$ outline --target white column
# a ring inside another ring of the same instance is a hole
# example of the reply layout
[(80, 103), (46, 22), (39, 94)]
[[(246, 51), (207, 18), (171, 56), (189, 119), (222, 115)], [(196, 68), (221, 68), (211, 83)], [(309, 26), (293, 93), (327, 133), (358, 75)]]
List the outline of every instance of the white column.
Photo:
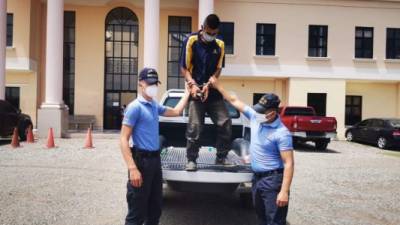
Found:
[(64, 23), (63, 25), (64, 15), (64, 0), (47, 0), (47, 21), (46, 44), (46, 62), (45, 97), (45, 101), (42, 107), (63, 107), (62, 91), (63, 85), (63, 31)]
[(0, 99), (3, 100), (5, 99), (5, 81), (6, 63), (5, 65), (6, 57), (6, 30), (7, 10), (7, 0), (0, 0)]
[(159, 29), (160, 11), (160, 0), (145, 0), (144, 21), (144, 67), (150, 67), (158, 69), (159, 61), (159, 33), (160, 27)]
[(199, 29), (200, 29), (203, 24), (205, 18), (210, 14), (214, 13), (214, 0), (199, 0), (199, 12), (198, 10), (199, 19), (198, 17)]
[(64, 0), (47, 0), (47, 18), (46, 41), (46, 64), (45, 87), (45, 100), (38, 111), (38, 133), (39, 137), (46, 137), (49, 128), (53, 128), (55, 138), (56, 137), (66, 137), (68, 128), (68, 109), (63, 102), (62, 95), (63, 89), (63, 41)]

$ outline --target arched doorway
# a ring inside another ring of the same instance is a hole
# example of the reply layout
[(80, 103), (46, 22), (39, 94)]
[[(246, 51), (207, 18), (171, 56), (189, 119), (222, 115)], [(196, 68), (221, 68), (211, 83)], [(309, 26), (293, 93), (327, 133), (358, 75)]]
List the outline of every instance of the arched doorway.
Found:
[(122, 118), (122, 107), (137, 97), (138, 54), (139, 25), (137, 16), (130, 9), (123, 7), (119, 7), (111, 10), (108, 14), (105, 21), (105, 70), (104, 79), (105, 83), (104, 100), (104, 129), (120, 129)]

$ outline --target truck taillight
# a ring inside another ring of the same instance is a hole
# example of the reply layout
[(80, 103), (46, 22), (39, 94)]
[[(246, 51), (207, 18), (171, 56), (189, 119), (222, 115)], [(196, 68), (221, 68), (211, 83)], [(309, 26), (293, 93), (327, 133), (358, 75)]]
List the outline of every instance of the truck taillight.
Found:
[(293, 128), (297, 129), (298, 127), (297, 121), (293, 123)]
[(337, 124), (335, 123), (333, 127), (334, 130), (338, 129), (337, 128)]
[(391, 134), (393, 134), (393, 136), (400, 136), (400, 131), (395, 131)]

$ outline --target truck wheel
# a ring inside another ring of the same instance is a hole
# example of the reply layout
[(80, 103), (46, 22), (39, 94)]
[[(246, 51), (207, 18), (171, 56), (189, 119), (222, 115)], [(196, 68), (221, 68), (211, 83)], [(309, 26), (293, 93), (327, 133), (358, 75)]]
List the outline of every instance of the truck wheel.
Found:
[(239, 196), (241, 207), (247, 209), (252, 209), (254, 207), (253, 204), (252, 193), (240, 193)]
[(315, 141), (315, 146), (316, 150), (326, 150), (329, 143), (329, 141), (325, 140), (319, 140)]

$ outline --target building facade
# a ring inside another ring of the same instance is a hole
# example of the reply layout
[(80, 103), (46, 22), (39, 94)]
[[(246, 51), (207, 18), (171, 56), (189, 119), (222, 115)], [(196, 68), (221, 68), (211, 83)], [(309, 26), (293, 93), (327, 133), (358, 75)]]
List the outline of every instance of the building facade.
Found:
[(262, 93), (273, 92), (279, 95), (285, 105), (313, 106), (319, 115), (333, 116), (337, 117), (339, 138), (343, 138), (345, 127), (368, 117), (400, 117), (400, 0), (356, 1), (352, 0), (144, 0), (1, 0), (1, 26), (5, 31), (0, 39), (7, 47), (0, 46), (0, 50), (6, 53), (6, 58), (0, 56), (0, 64), (5, 61), (5, 73), (0, 69), (0, 90), (5, 93), (4, 97), (32, 117), (40, 132), (55, 123), (62, 127), (63, 119), (69, 115), (95, 115), (97, 129), (119, 129), (121, 108), (137, 97), (137, 72), (146, 65), (158, 68), (162, 83), (160, 96), (166, 89), (183, 88), (183, 79), (180, 75), (178, 63), (183, 40), (189, 33), (197, 31), (205, 16), (210, 13), (217, 13), (223, 22), (219, 32), (226, 45), (225, 65), (221, 78), (227, 89), (233, 91), (248, 104), (253, 104)]

